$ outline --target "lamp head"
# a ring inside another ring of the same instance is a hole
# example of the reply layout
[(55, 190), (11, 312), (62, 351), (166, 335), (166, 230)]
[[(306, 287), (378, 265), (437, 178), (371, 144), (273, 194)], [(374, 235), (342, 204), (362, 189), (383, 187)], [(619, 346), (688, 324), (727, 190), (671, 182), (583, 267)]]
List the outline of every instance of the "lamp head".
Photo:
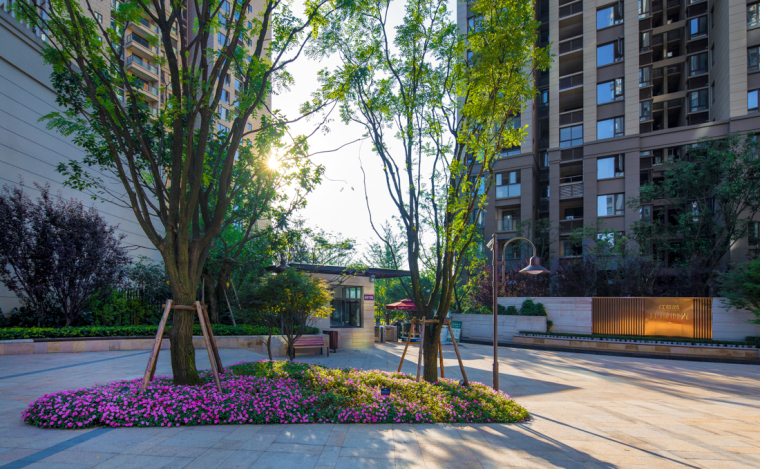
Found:
[(540, 265), (540, 259), (536, 256), (532, 256), (529, 261), (529, 265), (519, 271), (522, 273), (536, 275), (544, 273), (550, 273), (550, 271)]

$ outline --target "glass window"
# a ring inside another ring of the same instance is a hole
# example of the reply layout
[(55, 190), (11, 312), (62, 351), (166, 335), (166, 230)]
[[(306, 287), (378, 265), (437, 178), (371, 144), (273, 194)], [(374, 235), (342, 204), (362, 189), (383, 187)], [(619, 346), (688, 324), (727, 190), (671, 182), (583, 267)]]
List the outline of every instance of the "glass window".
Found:
[(707, 16), (702, 16), (689, 20), (688, 28), (690, 37), (692, 39), (704, 36), (707, 34)]
[(624, 117), (617, 117), (615, 118), (598, 121), (597, 126), (597, 138), (598, 140), (616, 137), (624, 135)]
[(518, 171), (511, 171), (513, 172), (500, 173), (496, 174), (496, 198), (516, 197), (521, 195), (520, 172)]
[(504, 158), (505, 157), (518, 156), (521, 152), (521, 147), (519, 146), (514, 146), (509, 148), (503, 149), (500, 153), (500, 157)]
[(648, 101), (640, 102), (640, 121), (646, 121), (651, 119), (651, 117), (652, 101), (650, 100)]
[(625, 99), (624, 98), (623, 78), (619, 78), (614, 80), (597, 84), (597, 104), (602, 104)]
[(689, 93), (689, 100), (690, 112), (701, 111), (707, 110), (709, 108), (708, 103), (708, 92), (707, 88), (702, 90), (694, 91)]
[(560, 257), (581, 256), (582, 254), (582, 246), (577, 242), (572, 240), (565, 239), (560, 241)]
[(475, 208), (470, 214), (470, 218), (469, 223), (475, 225), (479, 228), (483, 228), (485, 225), (485, 213), (486, 213), (485, 209), (481, 209)]
[(748, 235), (749, 246), (756, 248), (760, 246), (760, 222), (750, 222), (748, 229), (749, 230)]
[(616, 41), (614, 42), (603, 45), (597, 47), (597, 66), (599, 67), (618, 62), (623, 60), (623, 46), (621, 41)]
[(583, 144), (583, 124), (575, 126), (562, 128), (560, 130), (560, 147), (568, 147), (575, 146)]
[(702, 53), (693, 55), (688, 58), (689, 72), (689, 76), (707, 73), (707, 52)]
[(760, 70), (760, 47), (756, 47), (748, 48), (748, 71), (752, 72)]
[(618, 194), (600, 195), (597, 197), (598, 201), (598, 211), (597, 216), (602, 217), (606, 216), (623, 215), (624, 213), (624, 196), (623, 192)]
[(748, 111), (751, 112), (757, 112), (758, 110), (758, 90), (748, 91)]
[(640, 52), (646, 52), (650, 50), (651, 48), (651, 43), (652, 33), (651, 31), (647, 31), (640, 34)]
[(361, 287), (356, 287), (340, 286), (335, 288), (334, 293), (334, 298), (332, 302), (333, 310), (330, 319), (330, 327), (362, 327), (362, 304)]
[(224, 90), (223, 88), (220, 98), (222, 102), (229, 104), (230, 102), (230, 93), (228, 90)]
[(225, 126), (223, 124), (219, 123), (217, 127), (218, 132), (228, 132), (229, 129)]
[(639, 18), (643, 18), (649, 16), (651, 11), (651, 0), (638, 0), (638, 12)]
[(754, 3), (747, 6), (747, 27), (752, 28), (756, 27), (760, 25), (760, 20), (758, 17), (758, 8), (760, 3)]
[(246, 123), (246, 130), (248, 131), (252, 130), (252, 124), (248, 123)]
[(651, 85), (651, 73), (652, 67), (648, 66), (646, 67), (640, 68), (639, 73), (639, 87), (645, 87)]
[(604, 179), (624, 176), (624, 154), (620, 154), (615, 156), (600, 158), (597, 159), (597, 179)]
[(500, 223), (502, 224), (498, 228), (503, 231), (514, 231), (519, 229), (519, 225), (521, 220), (520, 213), (516, 211), (503, 211)]
[(601, 29), (618, 24), (623, 23), (623, 15), (621, 10), (622, 4), (620, 3), (607, 7), (597, 11), (597, 29)]

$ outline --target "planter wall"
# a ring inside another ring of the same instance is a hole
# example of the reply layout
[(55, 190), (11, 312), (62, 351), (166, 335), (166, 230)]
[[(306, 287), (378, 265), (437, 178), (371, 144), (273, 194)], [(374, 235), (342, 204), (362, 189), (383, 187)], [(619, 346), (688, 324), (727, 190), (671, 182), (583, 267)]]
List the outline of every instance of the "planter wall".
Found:
[[(83, 338), (81, 339), (29, 339), (0, 341), (0, 355), (66, 353), (115, 351), (152, 350), (155, 338)], [(244, 348), (266, 356), (267, 352), (265, 342), (267, 336), (222, 336), (216, 338), (217, 348), (224, 349)], [(271, 348), (273, 357), (282, 357), (287, 356), (285, 340), (280, 336), (273, 336)], [(205, 343), (202, 336), (193, 336), (193, 344), (196, 349), (205, 349)], [(319, 348), (297, 351), (297, 355), (309, 355), (320, 354)], [(162, 350), (169, 350), (169, 339), (163, 338), (161, 346)], [(327, 345), (328, 339), (327, 335), (322, 335), (325, 344)]]

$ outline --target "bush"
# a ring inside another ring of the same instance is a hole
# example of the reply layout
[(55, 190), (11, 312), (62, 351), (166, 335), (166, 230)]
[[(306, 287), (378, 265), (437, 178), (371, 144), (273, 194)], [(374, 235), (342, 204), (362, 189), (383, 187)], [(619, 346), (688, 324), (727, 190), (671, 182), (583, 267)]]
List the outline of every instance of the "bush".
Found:
[[(91, 337), (156, 337), (158, 326), (125, 326), (115, 327), (85, 326), (83, 327), (41, 328), (34, 327), (14, 328), (6, 328), (0, 329), (0, 340), (32, 339), (39, 338), (68, 338)], [(213, 324), (212, 331), (217, 336), (248, 335), (265, 335), (269, 333), (265, 327), (246, 325), (232, 326)], [(319, 334), (319, 329), (314, 327), (304, 327), (303, 334)], [(193, 335), (202, 335), (201, 326), (196, 324), (193, 331)], [(168, 336), (169, 327), (165, 329), (164, 336)]]
[[(111, 427), (133, 426), (144, 427), (226, 424), (349, 423), (499, 423), (522, 422), (530, 418), (528, 411), (504, 394), (480, 383), (471, 383), (469, 387), (463, 387), (455, 380), (441, 378), (437, 383), (417, 382), (411, 375), (374, 370), (337, 369), (301, 363), (262, 361), (236, 364), (228, 367), (220, 377), (223, 393), (218, 392), (208, 371), (199, 372), (203, 384), (199, 386), (173, 386), (169, 377), (157, 377), (144, 392), (139, 392), (141, 380), (122, 381), (71, 391), (48, 394), (31, 403), (22, 416), (25, 423), (44, 428), (83, 428), (99, 425)], [(391, 393), (386, 396), (381, 394), (381, 388), (389, 388)]]
[(518, 309), (513, 305), (509, 305), (511, 306), (506, 307), (505, 312), (506, 315), (518, 315), (519, 313)]
[(747, 336), (744, 341), (748, 344), (754, 345), (760, 347), (760, 336)]
[(527, 316), (547, 316), (547, 312), (543, 303), (536, 303), (530, 298), (524, 301), (519, 311), (520, 315)]

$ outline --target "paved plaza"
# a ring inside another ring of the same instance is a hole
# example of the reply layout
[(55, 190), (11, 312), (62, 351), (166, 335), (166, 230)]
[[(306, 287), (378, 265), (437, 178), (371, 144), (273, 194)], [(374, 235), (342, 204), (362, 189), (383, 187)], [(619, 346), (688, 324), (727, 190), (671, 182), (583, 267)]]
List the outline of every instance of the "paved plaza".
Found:
[[(743, 468), (760, 467), (760, 367), (756, 365), (722, 364), (633, 358), (501, 348), (501, 388), (529, 410), (535, 419), (525, 424), (439, 425), (331, 425), (211, 426), (202, 427), (63, 430), (43, 430), (24, 425), (19, 418), (27, 403), (46, 393), (120, 379), (141, 377), (148, 357), (147, 351), (0, 356), (0, 468), (256, 468), (296, 469), (303, 468), (507, 468), (511, 467), (610, 468), (640, 467)], [(368, 351), (342, 350), (328, 357), (303, 357), (298, 360), (368, 369), (395, 370), (403, 348), (401, 344), (380, 344)], [(491, 346), (461, 345), (469, 379), (491, 384)], [(265, 358), (245, 350), (221, 349), (224, 364)], [(453, 349), (448, 345), (445, 350), (446, 377), (460, 378)], [(161, 354), (157, 374), (170, 374), (169, 353)], [(403, 370), (413, 373), (416, 368), (416, 353), (412, 353)], [(205, 349), (197, 353), (199, 367), (208, 366)]]

